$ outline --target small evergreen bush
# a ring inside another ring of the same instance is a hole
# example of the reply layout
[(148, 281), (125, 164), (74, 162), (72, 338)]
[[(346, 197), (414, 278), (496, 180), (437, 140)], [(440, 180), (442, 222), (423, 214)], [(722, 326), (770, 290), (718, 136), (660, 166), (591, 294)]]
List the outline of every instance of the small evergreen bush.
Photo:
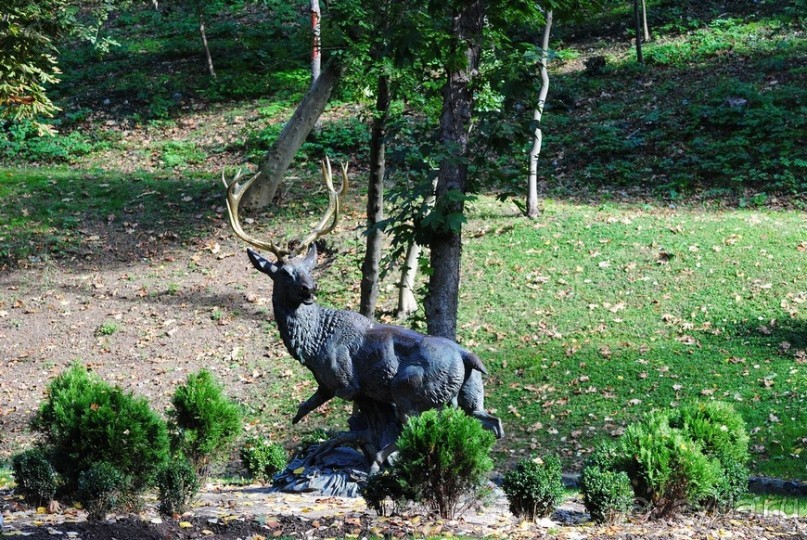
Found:
[(636, 497), (651, 505), (654, 513), (660, 517), (672, 514), (714, 495), (716, 485), (722, 477), (721, 467), (718, 460), (703, 453), (700, 443), (692, 440), (683, 432), (670, 426), (668, 413), (649, 413), (644, 422), (629, 425), (619, 443), (619, 449), (624, 459), (624, 467), (633, 484)]
[(700, 501), (701, 505), (708, 509), (723, 511), (732, 508), (747, 491), (749, 471), (747, 465), (750, 458), (749, 449), (749, 438), (742, 418), (729, 404), (721, 402), (707, 402), (693, 404), (670, 414), (670, 425), (683, 431), (693, 440), (701, 445), (703, 453), (718, 460), (721, 466), (721, 474), (716, 484), (714, 492)]
[(159, 508), (161, 512), (167, 515), (181, 514), (187, 510), (190, 503), (198, 492), (200, 486), (197, 474), (189, 460), (183, 456), (176, 456), (167, 463), (157, 475), (157, 482), (160, 504)]
[(76, 498), (84, 507), (87, 511), (89, 520), (103, 520), (107, 514), (116, 508), (128, 502), (128, 494), (132, 492), (127, 485), (127, 479), (116, 467), (109, 463), (101, 462), (93, 464), (79, 475)]
[(452, 519), (459, 509), (463, 497), (478, 498), (480, 489), (493, 465), (489, 454), (494, 442), (494, 436), (483, 428), (477, 420), (454, 408), (446, 408), (440, 411), (430, 410), (408, 420), (397, 442), (398, 456), (395, 466), (395, 472), (416, 501), (425, 503), (438, 512), (442, 518)]
[(46, 451), (40, 447), (35, 447), (15, 455), (12, 459), (12, 469), (17, 488), (17, 492), (23, 496), (26, 501), (36, 506), (40, 506), (53, 499), (59, 485), (59, 476), (51, 464)]
[(222, 387), (208, 370), (202, 370), (188, 376), (186, 383), (177, 388), (172, 399), (173, 410), (169, 413), (172, 419), (172, 437), (175, 451), (188, 457), (200, 478), (204, 479), (208, 476), (212, 463), (226, 453), (241, 431), (242, 414), (238, 406), (225, 396)]
[(270, 483), (274, 475), (284, 469), (287, 463), (287, 458), (285, 450), (281, 445), (263, 437), (253, 437), (248, 439), (240, 451), (240, 457), (244, 466), (253, 478), (258, 481), (264, 483)]
[(583, 495), (584, 504), (592, 519), (598, 522), (613, 522), (630, 511), (633, 505), (634, 495), (630, 480), (627, 474), (622, 471), (614, 470), (619, 460), (617, 453), (614, 446), (600, 446), (587, 460), (580, 479), (580, 488)]
[(412, 498), (407, 492), (401, 481), (392, 469), (387, 469), (369, 477), (365, 485), (360, 488), (360, 494), (364, 499), (368, 507), (375, 511), (379, 516), (388, 516), (396, 514), (400, 512), (406, 504), (406, 500)]
[(47, 390), (48, 396), (37, 413), (32, 423), (33, 428), (44, 436), (46, 446), (51, 449), (51, 464), (64, 480), (60, 492), (68, 496), (76, 492), (80, 475), (96, 464), (106, 463), (127, 478), (127, 489), (132, 490), (127, 499), (133, 501), (134, 495), (153, 485), (156, 473), (168, 458), (168, 438), (166, 424), (151, 408), (145, 399), (135, 397), (107, 384), (78, 364), (74, 364), (50, 383)]
[(549, 516), (557, 505), (563, 500), (564, 488), (562, 481), (561, 463), (557, 457), (551, 455), (543, 459), (536, 457), (520, 461), (515, 468), (504, 474), (502, 488), (507, 497), (511, 511), (515, 516), (533, 521), (537, 518)]

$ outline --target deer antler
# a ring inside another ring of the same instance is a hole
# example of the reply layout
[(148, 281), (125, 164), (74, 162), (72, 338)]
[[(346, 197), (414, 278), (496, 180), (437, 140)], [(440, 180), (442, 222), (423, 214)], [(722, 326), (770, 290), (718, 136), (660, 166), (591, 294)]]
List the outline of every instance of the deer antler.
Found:
[(349, 181), (347, 171), (347, 164), (344, 163), (340, 164), (342, 180), (338, 190), (334, 188), (332, 171), (329, 159), (326, 156), (321, 165), (322, 175), (327, 191), (329, 199), (328, 206), (320, 221), (312, 232), (301, 241), (296, 251), (299, 253), (307, 249), (310, 244), (331, 232), (337, 224), (339, 217), (341, 199), (347, 192), (349, 185)]
[[(341, 164), (342, 181), (338, 190), (334, 188), (330, 162), (326, 156), (322, 163), (322, 174), (329, 198), (328, 206), (322, 218), (311, 233), (301, 241), (295, 252), (299, 253), (307, 249), (310, 244), (333, 230), (338, 222), (341, 199), (347, 192), (349, 184), (346, 164)], [(222, 181), (227, 189), (227, 206), (230, 225), (237, 236), (246, 242), (260, 249), (265, 249), (271, 252), (280, 260), (291, 254), (291, 250), (279, 248), (271, 240), (263, 241), (255, 238), (245, 233), (241, 226), (238, 214), (239, 205), (243, 195), (261, 174), (259, 172), (243, 183), (239, 183), (242, 173), (240, 169), (229, 184), (222, 173)]]
[(238, 213), (240, 201), (243, 195), (256, 180), (260, 175), (260, 171), (242, 184), (238, 184), (243, 172), (239, 169), (232, 181), (228, 183), (224, 176), (224, 172), (222, 172), (222, 181), (227, 189), (227, 206), (230, 225), (237, 236), (246, 242), (260, 249), (265, 249), (271, 252), (280, 260), (285, 256), (289, 255), (290, 251), (277, 247), (271, 240), (267, 241), (263, 241), (252, 237), (244, 232), (241, 226)]

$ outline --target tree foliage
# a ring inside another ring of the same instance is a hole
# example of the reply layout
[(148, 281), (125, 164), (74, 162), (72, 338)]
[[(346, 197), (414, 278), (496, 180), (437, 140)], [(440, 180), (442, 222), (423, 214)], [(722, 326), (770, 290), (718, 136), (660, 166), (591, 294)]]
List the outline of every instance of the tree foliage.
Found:
[[(45, 0), (34, 2), (23, 0), (6, 0), (0, 18), (0, 118), (20, 119), (52, 116), (58, 109), (46, 94), (47, 86), (58, 83), (60, 71), (57, 60), (57, 41), (69, 36), (85, 39), (102, 48), (112, 43), (99, 35), (99, 28), (113, 7), (112, 0), (104, 0), (81, 3), (71, 0)], [(44, 125), (39, 124), (40, 130), (48, 130)]]

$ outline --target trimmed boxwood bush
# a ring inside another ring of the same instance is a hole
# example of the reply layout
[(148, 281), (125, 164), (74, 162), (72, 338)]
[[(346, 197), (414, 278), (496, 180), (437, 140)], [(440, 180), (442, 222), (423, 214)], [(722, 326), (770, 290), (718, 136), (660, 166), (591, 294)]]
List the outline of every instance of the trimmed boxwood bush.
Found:
[(270, 483), (274, 475), (284, 469), (287, 463), (287, 456), (283, 447), (279, 444), (271, 441), (264, 437), (252, 437), (245, 442), (240, 451), (240, 457), (244, 466), (253, 478), (258, 481), (264, 483)]
[(59, 485), (59, 476), (51, 464), (46, 450), (40, 447), (34, 447), (13, 456), (12, 461), (12, 469), (16, 484), (16, 490), (27, 501), (36, 506), (42, 505), (53, 499)]
[(159, 508), (162, 513), (169, 515), (180, 514), (186, 511), (190, 503), (198, 492), (200, 484), (196, 472), (188, 459), (183, 456), (176, 456), (170, 460), (157, 475), (157, 482), (160, 504)]
[(209, 475), (211, 465), (218, 459), (225, 455), (241, 432), (242, 415), (239, 407), (224, 395), (223, 388), (209, 371), (203, 369), (197, 373), (190, 374), (184, 384), (177, 388), (172, 399), (173, 410), (169, 412), (172, 425), (172, 440), (175, 452), (183, 454), (190, 460), (200, 478), (204, 479)]
[(393, 470), (387, 469), (369, 477), (365, 485), (360, 488), (360, 494), (364, 499), (368, 507), (375, 511), (379, 516), (386, 516), (393, 515), (400, 512), (406, 504), (406, 500), (414, 498), (408, 492), (400, 479)]
[(549, 516), (557, 505), (563, 500), (564, 490), (562, 479), (561, 463), (557, 457), (550, 455), (543, 459), (536, 457), (520, 461), (515, 468), (504, 474), (502, 488), (507, 497), (511, 511), (515, 516), (533, 521), (537, 518)]
[(634, 495), (630, 480), (626, 473), (615, 469), (620, 459), (615, 448), (610, 445), (598, 447), (587, 460), (580, 478), (580, 489), (583, 495), (584, 504), (592, 519), (598, 522), (604, 522), (613, 523), (630, 511), (634, 501)]
[(127, 498), (131, 492), (128, 486), (129, 481), (116, 467), (109, 463), (101, 462), (93, 464), (79, 475), (76, 498), (84, 507), (87, 511), (89, 520), (103, 520), (109, 512), (127, 502)]
[(433, 410), (427, 411), (407, 422), (397, 442), (398, 456), (393, 471), (403, 483), (404, 487), (416, 501), (425, 503), (439, 514), (442, 518), (453, 519), (464, 497), (476, 498), (494, 464), (489, 456), (494, 440), (493, 434), (485, 430), (477, 420), (454, 408), (446, 408), (439, 411)]
[(151, 408), (145, 399), (136, 397), (106, 383), (80, 365), (74, 364), (50, 383), (47, 390), (47, 398), (38, 411), (32, 423), (33, 428), (43, 436), (51, 464), (64, 481), (58, 492), (69, 497), (77, 491), (81, 474), (91, 469), (95, 464), (106, 463), (127, 479), (126, 488), (133, 495), (153, 485), (156, 473), (167, 459), (169, 452), (167, 425)]

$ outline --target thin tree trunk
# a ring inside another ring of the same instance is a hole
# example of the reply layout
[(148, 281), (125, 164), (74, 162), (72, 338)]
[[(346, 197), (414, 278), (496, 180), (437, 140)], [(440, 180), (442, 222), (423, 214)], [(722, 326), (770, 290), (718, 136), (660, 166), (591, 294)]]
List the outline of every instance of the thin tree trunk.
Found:
[(295, 155), (323, 112), (333, 89), (341, 77), (343, 70), (339, 63), (328, 63), (296, 109), (292, 117), (285, 125), (278, 138), (264, 156), (259, 166), (260, 177), (244, 196), (244, 206), (250, 208), (259, 208), (271, 204), (284, 175)]
[(418, 263), (422, 249), (413, 239), (407, 249), (405, 261), (401, 274), (401, 278), (399, 284), (398, 306), (396, 312), (396, 317), (401, 318), (407, 318), (413, 313), (417, 311), (418, 306), (416, 297), (414, 291), (418, 267)]
[(365, 256), (362, 266), (360, 313), (373, 319), (378, 296), (380, 263), (382, 255), (383, 233), (376, 225), (383, 220), (383, 206), (384, 196), (383, 187), (385, 172), (385, 148), (386, 126), (390, 103), (389, 78), (383, 74), (378, 77), (376, 109), (371, 128), (370, 161), (367, 208), (367, 236)]
[(535, 128), (533, 144), (529, 154), (529, 169), (527, 211), (528, 218), (535, 218), (539, 216), (537, 185), (537, 176), (538, 162), (542, 146), (542, 138), (541, 121), (549, 87), (549, 79), (547, 67), (549, 52), (549, 43), (554, 11), (549, 10), (546, 15), (546, 20), (543, 34), (540, 73), (542, 83), (537, 105), (533, 113)]
[(206, 56), (207, 64), (208, 69), (210, 74), (213, 78), (216, 78), (214, 67), (206, 36), (205, 24), (204, 15), (200, 13), (200, 23), (199, 28)]
[(320, 23), (321, 17), (321, 12), (318, 0), (311, 0), (311, 20), (313, 40), (312, 47), (312, 59), (311, 63), (312, 81), (312, 85), (320, 75), (321, 67), (321, 27)]
[(647, 19), (647, 15), (646, 0), (642, 0), (641, 4), (642, 10), (643, 31), (644, 37), (644, 41), (647, 42), (651, 41), (652, 38), (650, 34)]
[[(450, 214), (464, 212), (464, 202), (450, 199), (452, 192), (465, 194), (467, 175), (467, 151), (473, 103), (472, 81), (478, 69), (486, 7), (484, 0), (471, 0), (461, 3), (453, 21), (454, 47), (464, 49), (448, 53), (462, 52), (466, 57), (465, 65), (451, 67), (443, 91), (443, 105), (440, 120), (440, 138), (444, 151), (453, 154), (442, 159), (436, 191), (436, 201), (435, 210)], [(454, 339), (456, 335), (456, 329), (462, 247), (461, 226), (453, 227), (446, 225), (440, 230), (435, 232), (430, 243), (430, 259), (432, 271), (429, 283), (429, 291), (425, 303), (428, 332), (433, 335)]]
[(633, 4), (634, 8), (634, 18), (635, 30), (636, 46), (637, 62), (641, 64), (643, 62), (642, 45), (641, 22), (639, 10), (639, 0), (634, 0)]

